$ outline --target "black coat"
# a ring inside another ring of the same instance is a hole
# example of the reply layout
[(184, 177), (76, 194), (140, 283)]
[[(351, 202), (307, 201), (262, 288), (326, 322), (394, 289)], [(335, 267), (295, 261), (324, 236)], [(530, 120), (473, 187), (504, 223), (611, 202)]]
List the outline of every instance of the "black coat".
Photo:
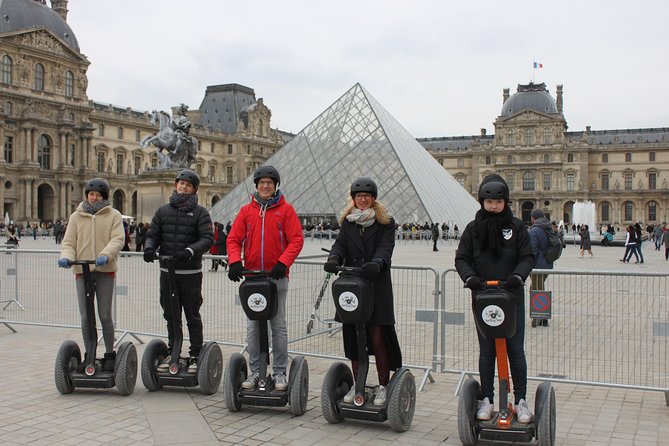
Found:
[[(508, 239), (503, 239), (500, 252), (496, 254), (479, 246), (479, 236), (476, 229), (475, 220), (469, 223), (463, 233), (456, 253), (455, 262), (456, 269), (464, 282), (471, 276), (477, 276), (483, 280), (505, 280), (512, 275), (518, 275), (525, 281), (534, 266), (534, 259), (529, 235), (525, 224), (517, 218), (513, 217), (505, 231), (510, 235)], [(524, 289), (520, 287), (511, 291), (517, 299), (523, 300), (524, 296)]]
[[(174, 255), (179, 251), (191, 248), (194, 254), (189, 261), (179, 262), (175, 265), (177, 270), (200, 270), (202, 265), (202, 255), (209, 250), (213, 242), (213, 234), (212, 223), (209, 213), (204, 207), (197, 205), (192, 211), (186, 212), (176, 209), (168, 203), (158, 208), (152, 219), (146, 237), (145, 250), (159, 250), (161, 255)], [(165, 268), (168, 266), (161, 263), (161, 267)]]
[[(394, 304), (390, 267), (395, 241), (395, 223), (392, 221), (384, 226), (376, 221), (361, 233), (359, 225), (346, 221), (342, 225), (338, 236), (331, 250), (330, 255), (335, 255), (342, 259), (345, 266), (352, 266), (359, 267), (375, 258), (382, 259), (384, 264), (379, 275), (372, 282), (374, 290), (374, 306), (372, 315), (370, 320), (371, 324), (382, 326), (388, 345), (391, 370), (396, 370), (402, 365), (401, 352), (395, 329)], [(345, 356), (350, 359), (358, 359), (356, 338), (354, 326), (344, 324), (343, 329)], [(374, 354), (368, 342), (367, 348), (369, 353)]]

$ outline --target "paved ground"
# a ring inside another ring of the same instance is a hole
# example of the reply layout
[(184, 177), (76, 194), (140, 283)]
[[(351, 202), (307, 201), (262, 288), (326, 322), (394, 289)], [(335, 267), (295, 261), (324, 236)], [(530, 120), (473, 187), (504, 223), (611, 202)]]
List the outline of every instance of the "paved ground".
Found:
[[(438, 374), (417, 397), (416, 412), (411, 430), (402, 434), (394, 433), (386, 423), (357, 422), (346, 420), (341, 424), (331, 426), (323, 419), (320, 408), (320, 386), (331, 361), (313, 358), (308, 358), (311, 378), (307, 413), (299, 417), (292, 415), (288, 408), (269, 409), (244, 407), (240, 413), (229, 413), (225, 407), (222, 390), (213, 396), (204, 396), (195, 389), (168, 388), (150, 393), (144, 389), (139, 378), (135, 393), (125, 398), (112, 391), (77, 389), (72, 395), (62, 396), (56, 391), (53, 380), (53, 362), (60, 343), (66, 339), (81, 340), (79, 331), (30, 326), (16, 326), (17, 334), (0, 325), (0, 356), (3, 370), (0, 374), (0, 406), (3, 410), (0, 425), (0, 444), (12, 445), (138, 444), (142, 445), (287, 444), (386, 444), (457, 445), (457, 397), (453, 394), (459, 377)], [(669, 411), (662, 393), (610, 388), (556, 384), (557, 406), (557, 445), (669, 445)], [(637, 265), (619, 263), (624, 248), (594, 248), (594, 258), (580, 259), (574, 246), (568, 247), (558, 265), (594, 270), (620, 271), (635, 268), (651, 271), (667, 271), (668, 262), (648, 244), (644, 244), (646, 263)], [(395, 254), (396, 263), (430, 265), (442, 270), (452, 265), (455, 246), (440, 242), (440, 252), (433, 252), (427, 243), (409, 243), (399, 242)], [(23, 239), (21, 248), (54, 248), (52, 241)], [(303, 253), (318, 253), (321, 244), (309, 241)], [(224, 359), (235, 350), (224, 348)], [(140, 358), (144, 347), (138, 347)]]

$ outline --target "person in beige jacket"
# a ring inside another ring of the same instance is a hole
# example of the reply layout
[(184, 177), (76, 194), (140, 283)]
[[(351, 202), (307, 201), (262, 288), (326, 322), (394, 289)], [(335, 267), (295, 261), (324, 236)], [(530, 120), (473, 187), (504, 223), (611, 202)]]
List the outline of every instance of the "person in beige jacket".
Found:
[[(98, 314), (102, 327), (105, 351), (102, 367), (104, 371), (114, 371), (116, 353), (114, 349), (114, 326), (112, 316), (112, 304), (118, 255), (124, 244), (124, 234), (121, 213), (112, 207), (108, 200), (110, 187), (104, 179), (94, 178), (87, 183), (85, 190), (85, 198), (70, 217), (61, 247), (61, 257), (58, 261), (58, 265), (63, 268), (70, 268), (73, 260), (95, 260), (95, 267), (92, 272), (98, 309)], [(74, 271), (82, 331), (86, 355), (97, 355), (90, 344), (89, 326), (86, 311), (85, 286), (81, 266), (74, 265)], [(85, 355), (82, 365), (87, 363)]]

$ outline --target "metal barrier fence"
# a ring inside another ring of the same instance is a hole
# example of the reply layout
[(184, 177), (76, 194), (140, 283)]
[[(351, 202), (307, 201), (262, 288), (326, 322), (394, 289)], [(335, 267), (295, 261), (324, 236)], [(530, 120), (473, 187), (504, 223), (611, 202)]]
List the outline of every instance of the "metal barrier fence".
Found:
[[(1, 323), (12, 329), (11, 324), (25, 324), (77, 328), (80, 324), (73, 273), (55, 266), (60, 252), (51, 250), (19, 250), (0, 251), (0, 289), (4, 296), (13, 296), (5, 306)], [(323, 270), (323, 262), (297, 260), (291, 269), (286, 313), (290, 352), (328, 358), (343, 360), (343, 345), (338, 323), (333, 320), (335, 312), (329, 285), (323, 288), (327, 275)], [(396, 326), (405, 365), (423, 372), (420, 389), (430, 377), (429, 372), (436, 368), (438, 333), (438, 273), (434, 269), (415, 267), (394, 267), (392, 273), (395, 301)], [(159, 301), (159, 275), (158, 262), (149, 265), (143, 261), (141, 253), (125, 252), (119, 259), (114, 306), (114, 318), (119, 340), (129, 334), (142, 342), (138, 336), (165, 336), (166, 330)], [(222, 267), (216, 272), (208, 271), (212, 256), (205, 256), (203, 263), (203, 306), (201, 312), (204, 329), (204, 337), (222, 344), (244, 348), (246, 343), (246, 317), (239, 303), (238, 284), (230, 281)], [(312, 313), (314, 317), (312, 330), (307, 329)], [(315, 303), (323, 289), (319, 307), (315, 310)]]
[[(661, 273), (603, 272), (588, 272), (572, 270), (537, 270), (533, 272), (549, 274), (544, 288), (552, 292), (552, 317), (549, 327), (531, 328), (530, 319), (526, 319), (525, 343), (529, 378), (549, 381), (662, 391), (669, 406), (669, 358), (669, 275)], [(441, 309), (441, 371), (462, 374), (474, 374), (478, 367), (478, 344), (471, 306), (471, 292), (464, 288), (456, 271), (450, 268), (441, 275), (442, 302)], [(529, 313), (529, 280), (526, 289), (526, 317)]]

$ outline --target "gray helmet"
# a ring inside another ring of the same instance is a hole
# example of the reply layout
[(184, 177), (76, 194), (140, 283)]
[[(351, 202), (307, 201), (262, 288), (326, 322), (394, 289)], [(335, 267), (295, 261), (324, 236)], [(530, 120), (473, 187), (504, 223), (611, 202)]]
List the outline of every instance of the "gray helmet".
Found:
[(267, 177), (272, 179), (275, 183), (276, 188), (280, 183), (280, 175), (277, 169), (270, 165), (265, 165), (267, 166), (262, 166), (257, 169), (254, 173), (253, 178), (254, 184), (257, 186), (261, 178)]
[(378, 189), (376, 184), (371, 178), (367, 177), (360, 177), (354, 181), (351, 185), (350, 191), (352, 198), (358, 193), (368, 193), (376, 198), (378, 193)]
[(89, 180), (85, 188), (85, 194), (86, 198), (90, 191), (97, 191), (102, 195), (103, 199), (108, 200), (109, 196), (110, 187), (107, 181), (101, 178), (94, 178)]
[(199, 188), (200, 183), (200, 179), (199, 175), (195, 172), (189, 169), (184, 169), (176, 176), (175, 183), (181, 180), (188, 182), (193, 185), (196, 190)]

